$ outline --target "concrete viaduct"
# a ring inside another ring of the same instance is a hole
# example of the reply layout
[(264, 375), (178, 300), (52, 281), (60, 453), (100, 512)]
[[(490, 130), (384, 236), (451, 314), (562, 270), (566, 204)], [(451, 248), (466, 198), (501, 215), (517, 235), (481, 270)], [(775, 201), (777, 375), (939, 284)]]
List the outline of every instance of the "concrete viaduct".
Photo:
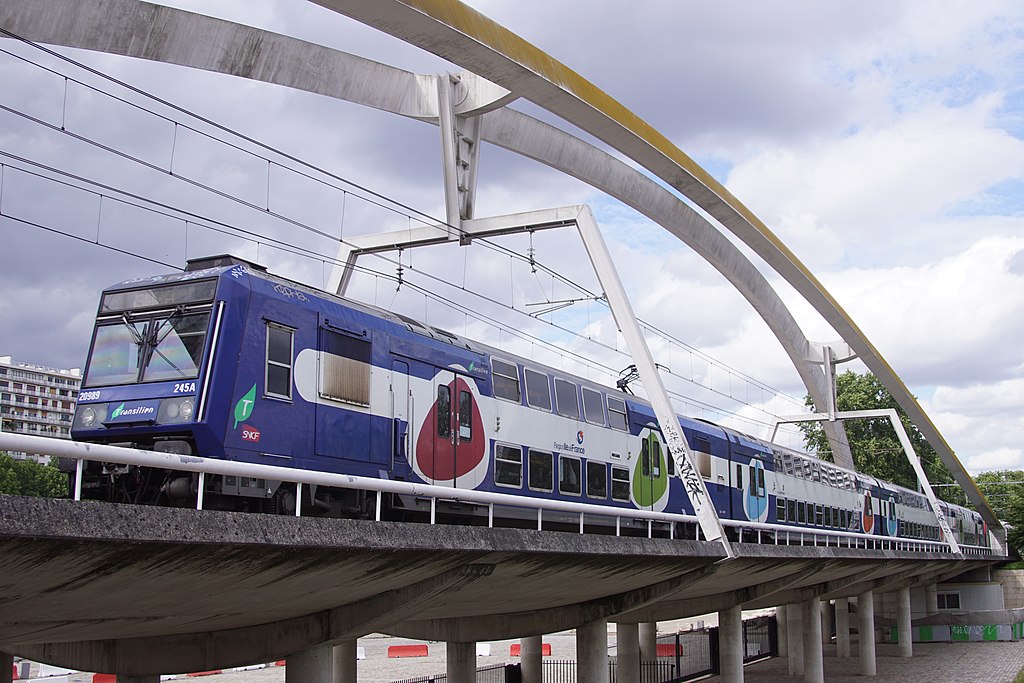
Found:
[[(523, 637), (524, 673), (540, 662), (540, 635), (576, 627), (580, 680), (607, 681), (606, 638), (608, 621), (616, 621), (620, 663), (653, 647), (653, 622), (718, 612), (721, 626), (723, 680), (742, 680), (741, 610), (784, 605), (791, 652), (804, 651), (794, 664), (811, 680), (822, 680), (820, 604), (835, 599), (843, 616), (847, 597), (858, 597), (860, 633), (873, 633), (873, 593), (897, 592), (900, 609), (899, 633), (910, 633), (910, 588), (931, 585), (1005, 558), (825, 546), (736, 543), (730, 560), (718, 543), (529, 530), (324, 519), (129, 506), (0, 495), (0, 650), (85, 671), (116, 672), (121, 683), (157, 682), (161, 673), (202, 671), (287, 658), (287, 681), (355, 683), (355, 638), (374, 632), (447, 642), (450, 681), (475, 681), (475, 642)], [(861, 670), (874, 673), (873, 638), (860, 641)], [(839, 622), (838, 643), (850, 655), (849, 623)], [(621, 663), (620, 680), (638, 680)]]
[[(873, 632), (874, 593), (897, 592), (900, 633), (910, 633), (910, 591), (1004, 559), (1001, 552), (981, 557), (890, 548), (735, 542), (725, 543), (503, 529), (280, 517), (0, 497), (0, 650), (75, 668), (118, 673), (121, 683), (156, 683), (161, 673), (202, 670), (286, 658), (288, 681), (355, 681), (355, 638), (373, 632), (446, 641), (450, 683), (474, 681), (475, 641), (523, 637), (524, 677), (538, 682), (541, 634), (576, 627), (581, 681), (606, 682), (605, 643), (608, 620), (618, 624), (621, 681), (640, 679), (631, 662), (652, 651), (653, 622), (718, 611), (721, 627), (723, 681), (742, 681), (741, 610), (783, 605), (790, 650), (792, 667), (811, 681), (823, 680), (819, 605), (834, 598), (845, 616), (847, 599), (857, 596), (861, 634)], [(469, 70), (457, 75), (423, 76), (265, 31), (136, 0), (6, 0), (0, 7), (0, 28), (17, 37), (212, 70), (337, 97), (432, 123), (441, 127), (448, 205), (447, 224), (436, 230), (452, 240), (473, 232), (478, 143), (491, 142), (564, 171), (610, 194), (666, 228), (717, 268), (751, 304), (779, 339), (820, 410), (829, 411), (831, 364), (857, 355), (879, 377), (925, 435), (993, 529), (999, 522), (954, 454), (902, 381), (820, 283), (756, 216), (669, 141), (576, 73), (461, 3), (439, 0), (313, 0), (325, 7), (386, 31)], [(843, 338), (828, 344), (810, 342), (760, 271), (720, 231), (678, 195), (578, 137), (504, 106), (518, 97), (532, 101), (607, 143), (693, 202), (778, 271)], [(828, 422), (839, 463), (853, 466), (840, 422)], [(874, 639), (861, 639), (861, 672), (874, 674)], [(839, 648), (849, 657), (849, 624), (839, 623)], [(0, 657), (0, 683), (12, 668)]]

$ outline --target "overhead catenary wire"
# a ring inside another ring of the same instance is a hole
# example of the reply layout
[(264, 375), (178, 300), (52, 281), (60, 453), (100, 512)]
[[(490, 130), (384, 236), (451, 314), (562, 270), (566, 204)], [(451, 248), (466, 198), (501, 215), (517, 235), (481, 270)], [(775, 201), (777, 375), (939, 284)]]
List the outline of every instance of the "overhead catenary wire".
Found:
[[(28, 41), (24, 42), (54, 57), (74, 65), (131, 91), (193, 118), (226, 133), (235, 136), (248, 143), (278, 155), (282, 158), (323, 175), (369, 195), (373, 200), (361, 197), (363, 201), (374, 201), (377, 205), (400, 214), (408, 216), (409, 220), (421, 220), (436, 225), (446, 225), (445, 223), (352, 181), (288, 154), (199, 115), (183, 107), (178, 106), (58, 53)], [(129, 154), (66, 129), (67, 113), (67, 99), (65, 95), (61, 119), (60, 133), (69, 135), (78, 140), (92, 144), (107, 152), (118, 155), (132, 162), (142, 164), (153, 169), (169, 173), (182, 180), (253, 209), (272, 214), (275, 218), (323, 237), (335, 240), (339, 238), (278, 213), (270, 212), (269, 186), (270, 176), (268, 171), (268, 197), (265, 207), (241, 199), (225, 192), (177, 174), (172, 174), (170, 166), (166, 169)], [(704, 354), (648, 323), (641, 321), (646, 330), (661, 336), (691, 353), (698, 355), (714, 367), (720, 367), (747, 382), (768, 390), (778, 397), (787, 399), (802, 406), (799, 400), (754, 379)], [(510, 258), (529, 263), (534, 273), (538, 268), (550, 276), (595, 300), (600, 300), (599, 296), (550, 268), (536, 261), (532, 252), (525, 256), (506, 247), (488, 240), (473, 240), (487, 248), (509, 254)], [(109, 97), (128, 106), (140, 109), (174, 124), (176, 130), (179, 125), (186, 126), (180, 122), (125, 99), (98, 89), (90, 85), (20, 56), (5, 50), (0, 50), (4, 53), (65, 78), (65, 88), (69, 80)], [(270, 164), (275, 162), (255, 154), (250, 150), (210, 135), (193, 127), (185, 126), (190, 130), (227, 146), (264, 159)], [(707, 387), (676, 373), (671, 373), (676, 377), (733, 400), (751, 406), (768, 414), (760, 408), (726, 393), (718, 392), (712, 387)], [(0, 105), (6, 111), (27, 118), (35, 123), (57, 130), (56, 126), (37, 117), (33, 117), (5, 105)], [(350, 191), (330, 183), (323, 183), (343, 193), (342, 221), (344, 221), (345, 202)], [(281, 167), (310, 179), (322, 183), (321, 179), (283, 164)], [(578, 337), (585, 338), (577, 332), (549, 321), (544, 321), (549, 325)], [(257, 246), (262, 242), (273, 242), (272, 238), (261, 236), (255, 239)], [(328, 259), (319, 254), (314, 256), (303, 254), (327, 263)], [(473, 292), (463, 284), (461, 290), (479, 297), (479, 293)], [(503, 306), (508, 306), (491, 298), (487, 298), (490, 302)], [(708, 409), (720, 412), (724, 411), (704, 403)], [(702, 403), (695, 399), (686, 397), (691, 403)], [(621, 352), (608, 345), (602, 345), (616, 352)], [(398, 211), (393, 207), (399, 207), (406, 212)], [(458, 286), (439, 279), (450, 286)], [(19, 37), (4, 31), (13, 38)], [(740, 419), (750, 420), (749, 416)], [(601, 343), (594, 340), (589, 340), (595, 343)], [(283, 248), (280, 244), (276, 248)]]

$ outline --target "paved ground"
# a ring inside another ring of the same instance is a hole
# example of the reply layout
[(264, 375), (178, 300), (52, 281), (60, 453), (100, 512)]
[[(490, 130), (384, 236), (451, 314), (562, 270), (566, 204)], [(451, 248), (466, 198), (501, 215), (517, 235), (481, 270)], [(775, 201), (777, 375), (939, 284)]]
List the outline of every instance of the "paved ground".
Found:
[[(825, 647), (824, 671), (826, 683), (955, 683), (1012, 683), (1020, 670), (1024, 669), (1024, 641), (1007, 642), (918, 643), (914, 645), (914, 658), (905, 659), (898, 656), (897, 646), (880, 644), (876, 646), (877, 675), (873, 679), (860, 676), (856, 644), (853, 648), (854, 658), (840, 659), (835, 656), (835, 646)], [(748, 666), (745, 670), (745, 683), (761, 683), (783, 681), (803, 681), (803, 676), (788, 676), (788, 661), (782, 657)], [(718, 682), (718, 677), (705, 680)]]
[[(935, 644), (915, 644), (913, 659), (898, 658), (895, 646), (879, 644), (877, 648), (877, 676), (871, 680), (860, 676), (855, 643), (853, 659), (836, 659), (834, 645), (825, 648), (825, 680), (829, 683), (994, 683), (1012, 683), (1018, 672), (1024, 668), (1024, 641), (1014, 643), (978, 642)], [(429, 643), (429, 657), (398, 659), (389, 659), (386, 652), (389, 645), (417, 642), (372, 635), (359, 641), (367, 656), (358, 666), (360, 683), (389, 683), (396, 680), (445, 672), (445, 648), (443, 643)], [(286, 670), (279, 666), (260, 670), (226, 673), (208, 677), (184, 679), (213, 683), (284, 683)], [(802, 682), (803, 676), (789, 677), (787, 660), (779, 658), (746, 667), (745, 682), (762, 683), (782, 681)], [(552, 645), (552, 659), (575, 659), (575, 638), (571, 632), (546, 636), (543, 641)], [(491, 655), (477, 658), (480, 666), (519, 661), (509, 656), (509, 645), (518, 641), (491, 642)], [(89, 673), (70, 676), (69, 683), (89, 683), (93, 679)]]

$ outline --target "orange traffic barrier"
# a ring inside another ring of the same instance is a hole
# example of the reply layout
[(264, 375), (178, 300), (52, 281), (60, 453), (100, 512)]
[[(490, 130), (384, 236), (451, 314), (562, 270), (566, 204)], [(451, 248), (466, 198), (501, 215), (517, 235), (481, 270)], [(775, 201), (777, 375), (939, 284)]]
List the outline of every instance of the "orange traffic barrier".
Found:
[[(521, 644), (515, 643), (510, 645), (510, 656), (515, 657), (521, 656)], [(547, 657), (551, 656), (551, 645), (548, 643), (542, 643), (542, 657)]]
[(12, 665), (12, 680), (19, 680), (19, 674), (17, 665)]
[(98, 673), (93, 675), (92, 683), (116, 683), (117, 680), (115, 674), (106, 674)]
[(394, 645), (388, 647), (388, 658), (417, 657), (423, 657), (428, 656), (428, 646), (425, 644), (415, 644), (411, 645)]
[(673, 657), (677, 655), (683, 656), (683, 649), (681, 644), (678, 644), (678, 649), (676, 643), (657, 643), (656, 648), (656, 657)]

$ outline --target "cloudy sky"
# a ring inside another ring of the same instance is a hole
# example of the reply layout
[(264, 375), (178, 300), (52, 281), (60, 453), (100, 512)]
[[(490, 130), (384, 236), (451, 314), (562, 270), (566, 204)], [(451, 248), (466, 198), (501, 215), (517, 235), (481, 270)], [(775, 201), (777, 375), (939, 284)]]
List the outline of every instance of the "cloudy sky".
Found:
[[(670, 138), (738, 196), (810, 267), (915, 392), (970, 471), (1024, 467), (1024, 108), (1024, 8), (1015, 2), (773, 2), (688, 3), (558, 0), (542, 3), (478, 0), (469, 3), (584, 75)], [(115, 281), (180, 267), (186, 257), (232, 250), (305, 282), (323, 284), (329, 264), (273, 248), (273, 239), (331, 258), (338, 238), (411, 225), (421, 219), (393, 201), (432, 217), (444, 215), (437, 130), (433, 126), (304, 93), (163, 65), (63, 49), (59, 52), (192, 112), (316, 166), (300, 175), (274, 153), (254, 150), (203, 123), (27, 46), (0, 42), (0, 163), (4, 168), (0, 197), (0, 354), (54, 367), (82, 366), (99, 291)], [(764, 437), (769, 413), (794, 413), (804, 391), (781, 349), (759, 318), (717, 273), (658, 227), (587, 186), (490, 146), (481, 159), (478, 216), (587, 202), (594, 208), (640, 316), (668, 334), (650, 339), (683, 410), (732, 423)], [(435, 248), (402, 257), (406, 285), (396, 292), (394, 263), (367, 263), (383, 273), (358, 277), (352, 295), (604, 381), (627, 363), (603, 305), (582, 301), (549, 315), (529, 317), (545, 301), (585, 298), (586, 294), (490, 245)], [(167, 0), (167, 4), (285, 33), (424, 74), (457, 68), (303, 0)], [(598, 287), (573, 236), (545, 233), (534, 236), (536, 261), (592, 293)], [(810, 338), (826, 342), (836, 335), (781, 283), (780, 290)], [(524, 257), (531, 243), (519, 236), (498, 246)], [(388, 197), (376, 203), (328, 173)], [(483, 323), (465, 309), (504, 320), (504, 330)], [(420, 293), (419, 286), (461, 306), (454, 309)], [(261, 236), (243, 240), (237, 227)], [(540, 116), (531, 104), (512, 106)]]

